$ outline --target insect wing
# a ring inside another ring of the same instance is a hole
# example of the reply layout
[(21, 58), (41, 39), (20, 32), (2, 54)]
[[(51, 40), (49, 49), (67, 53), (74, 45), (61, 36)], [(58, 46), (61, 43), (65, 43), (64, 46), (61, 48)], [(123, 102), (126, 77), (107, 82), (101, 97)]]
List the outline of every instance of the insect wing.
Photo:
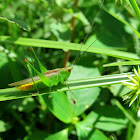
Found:
[(37, 75), (38, 76), (34, 76), (32, 81), (32, 78), (29, 78), (19, 81), (9, 84), (9, 86), (17, 86), (27, 84), (33, 82), (33, 80), (36, 81), (40, 80), (39, 76)]

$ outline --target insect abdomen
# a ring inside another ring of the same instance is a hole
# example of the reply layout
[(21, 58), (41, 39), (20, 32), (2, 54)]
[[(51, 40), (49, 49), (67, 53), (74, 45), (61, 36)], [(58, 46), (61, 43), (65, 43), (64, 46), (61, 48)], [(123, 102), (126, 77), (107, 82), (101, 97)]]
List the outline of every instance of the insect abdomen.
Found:
[(18, 86), (17, 85), (17, 89), (19, 89), (21, 91), (25, 91), (34, 90), (35, 88), (34, 83), (32, 82), (30, 83)]

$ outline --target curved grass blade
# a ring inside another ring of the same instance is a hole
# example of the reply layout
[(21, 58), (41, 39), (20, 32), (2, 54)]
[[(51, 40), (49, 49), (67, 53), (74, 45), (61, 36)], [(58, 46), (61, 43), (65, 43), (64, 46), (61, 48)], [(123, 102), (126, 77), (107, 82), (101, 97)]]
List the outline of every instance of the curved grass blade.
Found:
[[(62, 49), (66, 49), (79, 51), (81, 47), (81, 44), (71, 43), (59, 42), (55, 41), (51, 41), (39, 39), (23, 38), (21, 37), (17, 38), (13, 38), (9, 36), (0, 36), (0, 42), (8, 43), (18, 45), (29, 46), (40, 47), (49, 48)], [(103, 48), (101, 48), (94, 46), (94, 43), (93, 46), (89, 48), (88, 47), (90, 46), (84, 45), (83, 46), (81, 50), (82, 51), (90, 52), (93, 53), (102, 54), (110, 56), (124, 59), (129, 60), (138, 60), (139, 58), (136, 54), (127, 52), (119, 51), (111, 49)]]

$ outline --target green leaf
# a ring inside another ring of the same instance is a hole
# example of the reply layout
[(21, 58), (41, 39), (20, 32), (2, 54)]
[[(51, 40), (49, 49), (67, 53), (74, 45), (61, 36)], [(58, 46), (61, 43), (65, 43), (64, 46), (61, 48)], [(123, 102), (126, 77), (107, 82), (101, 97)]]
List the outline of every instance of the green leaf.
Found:
[(115, 131), (125, 128), (128, 121), (125, 117), (123, 113), (122, 114), (121, 110), (116, 107), (112, 106), (105, 106), (101, 107), (101, 105), (98, 109), (97, 107), (96, 110), (89, 113), (83, 121), (79, 122), (79, 124), (83, 127), (84, 127), (95, 128), (93, 127), (106, 131)]
[[(96, 87), (88, 89), (83, 89), (73, 90), (72, 93), (69, 91), (68, 90), (67, 95), (71, 104), (71, 105), (73, 112), (74, 116), (78, 116), (90, 107), (96, 100), (99, 95), (100, 91), (100, 88)], [(70, 79), (74, 80), (82, 78), (88, 78), (93, 77), (101, 75), (100, 74), (98, 70), (99, 69), (95, 67), (89, 68), (90, 67), (85, 67), (77, 65), (76, 64), (73, 68), (73, 69), (69, 78)]]
[(139, 58), (136, 54), (132, 53), (125, 52), (121, 51), (116, 51), (118, 50), (100, 48), (93, 45), (92, 47), (86, 46), (88, 45), (83, 45), (82, 49), (79, 48), (81, 48), (81, 44), (69, 43), (53, 41), (44, 40), (40, 39), (23, 38), (22, 37), (16, 38), (16, 39), (9, 36), (0, 36), (0, 42), (11, 43), (11, 44), (20, 45), (28, 46), (39, 47), (49, 48), (62, 49), (76, 50), (79, 51), (79, 50), (89, 52), (101, 54), (104, 54), (110, 56), (124, 59), (129, 60), (139, 59)]
[(99, 130), (95, 129), (91, 127), (86, 126), (86, 123), (85, 125), (81, 124), (83, 125), (80, 124), (77, 124), (76, 128), (78, 136), (78, 140), (107, 140), (107, 137), (103, 134), (104, 133)]
[(105, 140), (107, 139), (105, 135), (100, 131), (96, 129), (95, 128), (94, 123), (93, 123), (95, 119), (94, 118), (96, 117), (89, 115), (93, 113), (92, 112), (89, 114), (88, 114), (84, 120), (79, 122), (76, 124), (76, 128), (78, 136), (78, 139), (80, 140), (84, 140), (86, 139), (91, 140), (93, 139), (98, 140), (102, 140), (106, 139)]
[(9, 19), (5, 17), (0, 17), (0, 19), (7, 20), (9, 22), (17, 24), (19, 27), (25, 30), (30, 31), (31, 29), (29, 25), (28, 25), (24, 22), (18, 19)]
[(62, 130), (56, 133), (51, 135), (44, 139), (45, 140), (68, 140), (68, 129), (63, 129), (65, 130)]
[(55, 92), (57, 93), (52, 93), (49, 95), (44, 95), (43, 97), (46, 103), (48, 108), (53, 114), (55, 116), (60, 120), (65, 123), (70, 123), (72, 120), (72, 110), (68, 100), (64, 92)]
[(75, 117), (80, 115), (81, 114), (86, 110), (96, 101), (98, 97), (100, 92), (100, 88), (96, 87), (92, 88), (89, 88), (77, 90), (73, 90), (71, 94), (70, 90), (67, 94), (68, 97), (73, 111), (73, 113)]
[(84, 123), (86, 123), (91, 126), (92, 125), (93, 125), (97, 128), (105, 131), (116, 131), (122, 129), (126, 127), (128, 121), (124, 115), (121, 111), (121, 110), (116, 107), (112, 106), (105, 106), (101, 107), (95, 109), (97, 110), (92, 111), (87, 117), (84, 121)]

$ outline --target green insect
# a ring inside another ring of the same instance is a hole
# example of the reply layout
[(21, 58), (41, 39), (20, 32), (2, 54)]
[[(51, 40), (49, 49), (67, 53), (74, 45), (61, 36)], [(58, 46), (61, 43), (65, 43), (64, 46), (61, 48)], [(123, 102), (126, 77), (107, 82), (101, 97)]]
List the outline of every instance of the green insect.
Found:
[(33, 67), (32, 64), (31, 65), (27, 59), (24, 60), (27, 65), (29, 65), (37, 75), (31, 78), (30, 78), (16, 82), (9, 84), (9, 86), (16, 86), (17, 88), (18, 89), (22, 91), (28, 91), (37, 89), (37, 87), (42, 88), (44, 88), (46, 86), (50, 88), (51, 91), (51, 87), (58, 85), (59, 83), (66, 84), (66, 80), (69, 78), (71, 71), (73, 67), (72, 66), (68, 67), (55, 69), (51, 70), (47, 70), (41, 63), (37, 57), (32, 47), (30, 49), (33, 53), (35, 55), (35, 59), (36, 58), (40, 68), (41, 72), (40, 72)]

